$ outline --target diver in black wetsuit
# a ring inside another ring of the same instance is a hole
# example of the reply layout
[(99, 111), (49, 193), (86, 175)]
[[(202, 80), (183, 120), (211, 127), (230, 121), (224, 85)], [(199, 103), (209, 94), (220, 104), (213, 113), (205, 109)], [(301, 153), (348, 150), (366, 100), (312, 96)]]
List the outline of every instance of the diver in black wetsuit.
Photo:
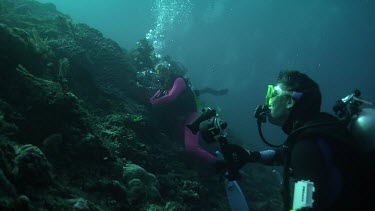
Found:
[[(276, 86), (269, 85), (266, 101), (265, 112), (270, 123), (281, 127), (288, 137), (282, 146), (276, 149), (261, 151), (252, 151), (238, 159), (240, 166), (247, 162), (259, 162), (268, 165), (283, 165), (284, 169), (283, 191), (284, 203), (284, 210), (292, 210), (292, 205), (295, 182), (300, 181), (312, 182), (315, 188), (312, 197), (314, 202), (302, 210), (317, 210), (321, 211), (330, 210), (356, 210), (361, 209), (369, 198), (361, 189), (361, 183), (360, 179), (361, 165), (358, 151), (354, 145), (352, 137), (345, 126), (336, 117), (320, 111), (321, 103), (321, 93), (318, 84), (306, 75), (298, 71), (281, 71), (278, 77)], [(370, 168), (368, 172), (374, 172)]]

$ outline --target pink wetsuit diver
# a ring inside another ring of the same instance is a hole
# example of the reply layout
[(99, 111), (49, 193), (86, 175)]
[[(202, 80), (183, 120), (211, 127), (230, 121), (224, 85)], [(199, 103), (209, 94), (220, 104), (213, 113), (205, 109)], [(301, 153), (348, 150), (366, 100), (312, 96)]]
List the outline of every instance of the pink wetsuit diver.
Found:
[[(190, 129), (185, 126), (197, 116), (197, 112), (192, 112), (184, 122), (184, 140), (185, 148), (186, 152), (192, 153), (206, 162), (211, 163), (215, 160), (214, 156), (199, 147), (199, 131), (197, 134), (193, 134)], [(186, 83), (183, 78), (179, 77), (173, 82), (173, 87), (169, 90), (162, 96), (158, 97), (161, 93), (161, 90), (159, 90), (150, 98), (150, 102), (155, 106), (162, 106), (172, 102), (177, 99), (180, 94), (188, 88)]]

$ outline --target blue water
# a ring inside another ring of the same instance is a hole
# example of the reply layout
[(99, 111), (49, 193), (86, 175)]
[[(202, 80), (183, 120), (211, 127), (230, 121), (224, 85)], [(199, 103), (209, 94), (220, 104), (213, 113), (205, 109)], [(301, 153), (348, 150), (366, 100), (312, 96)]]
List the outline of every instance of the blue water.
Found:
[[(295, 69), (305, 72), (320, 84), (323, 95), (323, 110), (331, 112), (331, 107), (336, 100), (347, 95), (356, 88), (362, 90), (364, 99), (375, 102), (374, 82), (375, 74), (375, 1), (359, 0), (199, 0), (112, 0), (108, 1), (76, 0), (39, 0), (43, 2), (54, 2), (59, 10), (71, 16), (75, 22), (82, 22), (100, 30), (105, 36), (114, 40), (127, 49), (135, 47), (136, 42), (146, 36), (151, 39), (158, 53), (162, 55), (169, 55), (181, 62), (189, 69), (188, 75), (195, 87), (200, 88), (207, 86), (218, 88), (227, 88), (231, 91), (227, 96), (219, 97), (203, 96), (204, 100), (214, 107), (221, 108), (222, 117), (228, 121), (230, 131), (251, 147), (261, 149), (265, 147), (259, 140), (254, 119), (252, 115), (255, 106), (264, 103), (264, 95), (268, 84), (273, 84), (278, 72), (283, 69)], [(283, 140), (283, 134), (269, 125), (266, 136), (278, 143)]]

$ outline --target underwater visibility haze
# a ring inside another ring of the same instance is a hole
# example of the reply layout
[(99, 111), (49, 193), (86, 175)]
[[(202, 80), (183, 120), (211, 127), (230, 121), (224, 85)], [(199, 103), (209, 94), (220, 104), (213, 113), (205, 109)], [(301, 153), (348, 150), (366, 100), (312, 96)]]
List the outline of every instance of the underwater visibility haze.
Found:
[(250, 136), (253, 143), (258, 138), (252, 112), (256, 105), (263, 102), (264, 96), (258, 93), (266, 92), (267, 85), (274, 83), (277, 73), (284, 69), (295, 69), (307, 73), (317, 80), (322, 89), (324, 110), (331, 112), (333, 103), (356, 89), (362, 90), (364, 98), (374, 102), (374, 95), (371, 91), (375, 64), (373, 57), (375, 49), (374, 34), (374, 16), (371, 12), (375, 7), (374, 2), (365, 0), (358, 1), (344, 0), (330, 1), (316, 0), (312, 1), (238, 0), (234, 1), (228, 0), (145, 0), (141, 1), (129, 0), (123, 1), (115, 0), (107, 2), (99, 1), (57, 1), (45, 0), (41, 2), (54, 2), (60, 10), (72, 17), (74, 21), (87, 23), (97, 28), (106, 36), (114, 40), (124, 47), (133, 48), (138, 40), (146, 36), (153, 41), (158, 53), (169, 55), (187, 67), (189, 76), (196, 87), (204, 87), (229, 88), (230, 94), (220, 97), (202, 96), (209, 105), (219, 107), (237, 135), (246, 143)]
[[(253, 150), (262, 150), (268, 147), (260, 139), (253, 113), (257, 105), (264, 104), (267, 86), (275, 83), (279, 71), (289, 69), (306, 73), (319, 83), (323, 98), (322, 110), (331, 113), (334, 103), (357, 89), (361, 90), (363, 99), (375, 102), (374, 82), (375, 70), (375, 2), (364, 0), (279, 0), (76, 0), (0, 0), (0, 210), (230, 210), (225, 192), (222, 178), (184, 156), (182, 143), (173, 140), (156, 126), (148, 100), (158, 88), (154, 65), (164, 59), (181, 66), (194, 88), (229, 89), (223, 96), (205, 95), (200, 96), (201, 103), (217, 110), (221, 118), (228, 123), (229, 141)], [(243, 178), (239, 183), (251, 210), (281, 210), (279, 169), (255, 164), (243, 169)], [(272, 142), (281, 144), (286, 136), (273, 126), (266, 126), (263, 133)], [(218, 147), (217, 143), (209, 144), (202, 141), (201, 145), (213, 153)]]

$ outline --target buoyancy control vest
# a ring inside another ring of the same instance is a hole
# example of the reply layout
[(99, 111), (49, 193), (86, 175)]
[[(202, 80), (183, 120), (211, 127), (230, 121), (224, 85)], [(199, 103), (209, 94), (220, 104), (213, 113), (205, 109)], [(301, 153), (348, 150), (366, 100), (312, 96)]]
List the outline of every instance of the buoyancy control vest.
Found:
[[(162, 106), (160, 106), (153, 108), (153, 111), (155, 118), (162, 122), (161, 128), (168, 131), (173, 130), (174, 127), (180, 128), (180, 127), (190, 114), (197, 111), (197, 104), (195, 98), (194, 92), (192, 91), (190, 83), (188, 79), (181, 77), (185, 81), (186, 89), (181, 92), (177, 98), (172, 101), (167, 103)], [(166, 81), (161, 89), (162, 94), (158, 97), (161, 97), (166, 94), (172, 87), (175, 81), (179, 77), (174, 77)]]
[(285, 210), (291, 209), (291, 190), (291, 176), (290, 172), (291, 166), (291, 153), (296, 142), (306, 139), (322, 139), (326, 141), (332, 151), (334, 166), (338, 167), (343, 177), (343, 190), (341, 191), (339, 199), (334, 204), (334, 210), (341, 210), (341, 208), (358, 208), (364, 206), (365, 202), (369, 200), (366, 191), (370, 191), (366, 185), (369, 179), (368, 174), (367, 176), (366, 162), (361, 154), (358, 142), (347, 129), (345, 125), (333, 116), (326, 113), (320, 113), (316, 118), (303, 124), (299, 127), (293, 130), (289, 135), (285, 145), (287, 148), (284, 163), (284, 188), (284, 205)]

